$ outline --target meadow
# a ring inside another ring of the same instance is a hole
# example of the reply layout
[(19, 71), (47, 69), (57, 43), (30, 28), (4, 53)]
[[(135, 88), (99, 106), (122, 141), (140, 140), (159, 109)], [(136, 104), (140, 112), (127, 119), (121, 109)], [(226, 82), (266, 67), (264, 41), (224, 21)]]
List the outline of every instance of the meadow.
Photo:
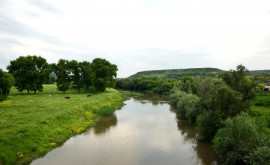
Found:
[[(55, 147), (64, 143), (69, 137), (82, 132), (97, 122), (100, 116), (112, 114), (115, 110), (123, 105), (123, 100), (126, 99), (126, 94), (113, 89), (108, 89), (102, 93), (91, 92), (91, 97), (87, 97), (87, 93), (84, 92), (79, 94), (75, 91), (68, 91), (64, 95), (64, 93), (56, 90), (56, 85), (44, 85), (44, 91), (36, 94), (28, 94), (25, 92), (19, 92), (13, 87), (7, 100), (0, 102), (0, 165), (9, 164), (29, 164), (33, 159), (43, 155)], [(66, 95), (70, 97), (70, 99), (65, 99)]]
[(270, 134), (270, 93), (262, 93), (257, 95), (253, 106), (252, 107), (250, 112), (249, 113), (252, 117), (257, 119), (257, 121), (262, 121), (266, 122), (267, 125), (266, 130), (269, 136)]

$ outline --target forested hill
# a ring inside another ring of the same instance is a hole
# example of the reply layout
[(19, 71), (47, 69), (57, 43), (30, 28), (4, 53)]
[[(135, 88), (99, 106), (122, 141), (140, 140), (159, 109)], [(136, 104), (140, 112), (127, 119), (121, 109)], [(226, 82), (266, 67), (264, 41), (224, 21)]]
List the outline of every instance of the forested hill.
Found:
[[(135, 74), (130, 76), (129, 78), (144, 76), (156, 76), (162, 78), (178, 78), (186, 76), (201, 77), (216, 77), (222, 73), (226, 71), (216, 68), (189, 68), (187, 69), (177, 69), (159, 70), (155, 70), (145, 71), (139, 72)], [(255, 71), (250, 71), (250, 74), (253, 76), (263, 76), (270, 75), (270, 70), (253, 70)]]

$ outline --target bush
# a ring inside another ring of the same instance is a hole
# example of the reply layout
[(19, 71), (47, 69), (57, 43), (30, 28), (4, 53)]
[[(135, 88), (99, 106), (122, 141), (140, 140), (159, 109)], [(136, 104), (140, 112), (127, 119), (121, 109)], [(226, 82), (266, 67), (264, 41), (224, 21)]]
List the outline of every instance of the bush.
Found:
[(224, 162), (224, 164), (266, 164), (270, 162), (270, 145), (269, 138), (263, 134), (263, 126), (258, 124), (251, 118), (245, 113), (241, 113), (241, 114), (232, 119), (230, 118), (225, 121), (225, 127), (219, 130), (214, 138), (213, 142), (214, 144), (214, 148), (217, 154), (220, 161)]
[(177, 105), (177, 111), (183, 115), (184, 117), (188, 119), (190, 124), (194, 123), (196, 119), (196, 117), (199, 113), (198, 104), (200, 100), (198, 96), (191, 94), (185, 94), (180, 97), (178, 102)]
[(169, 97), (170, 100), (172, 105), (176, 106), (178, 102), (180, 97), (186, 94), (185, 92), (181, 91), (180, 91), (176, 88), (174, 87), (171, 91), (171, 93)]

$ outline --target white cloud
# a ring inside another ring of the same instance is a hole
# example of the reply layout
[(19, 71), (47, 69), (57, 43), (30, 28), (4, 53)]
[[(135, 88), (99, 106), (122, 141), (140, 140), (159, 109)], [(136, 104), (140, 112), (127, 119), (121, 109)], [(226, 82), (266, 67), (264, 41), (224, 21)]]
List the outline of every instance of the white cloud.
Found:
[[(241, 63), (245, 64), (252, 69), (269, 69), (269, 63), (259, 59), (253, 60), (263, 52), (269, 52), (270, 24), (270, 1), (266, 0), (203, 0), (172, 0), (168, 1), (162, 0), (118, 0), (112, 1), (108, 0), (88, 1), (79, 0), (75, 1), (42, 1), (23, 0), (18, 2), (12, 1), (2, 1), (0, 5), (0, 37), (17, 41), (22, 44), (11, 44), (1, 49), (0, 56), (1, 60), (0, 64), (1, 67), (8, 65), (7, 60), (2, 60), (8, 56), (10, 61), (21, 55), (32, 54), (42, 55), (50, 62), (55, 62), (60, 58), (64, 58), (90, 61), (96, 57), (106, 58), (119, 66), (119, 77), (124, 77), (146, 69), (159, 69), (189, 67), (217, 67), (223, 69), (230, 69)], [(0, 44), (4, 45), (4, 41), (0, 39)], [(263, 62), (266, 68), (260, 67)]]

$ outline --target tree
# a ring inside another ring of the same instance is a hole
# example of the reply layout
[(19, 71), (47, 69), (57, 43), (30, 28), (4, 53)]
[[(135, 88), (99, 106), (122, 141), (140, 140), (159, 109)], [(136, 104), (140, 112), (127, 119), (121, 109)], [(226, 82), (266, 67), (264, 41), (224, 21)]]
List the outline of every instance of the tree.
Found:
[(248, 109), (251, 105), (251, 101), (254, 100), (255, 96), (255, 91), (256, 84), (249, 78), (245, 76), (248, 75), (249, 71), (242, 65), (238, 65), (236, 69), (237, 70), (232, 70), (223, 74), (222, 77), (225, 82), (234, 90), (238, 91), (242, 94), (243, 98), (243, 100), (241, 101), (245, 102), (246, 106), (244, 109)]
[(4, 99), (5, 98), (9, 95), (10, 90), (14, 82), (14, 79), (12, 75), (7, 73), (5, 73), (1, 70), (3, 69), (0, 69), (0, 100)]
[(15, 84), (16, 88), (20, 91), (24, 91), (22, 90), (26, 89), (29, 95), (29, 91), (34, 91), (35, 94), (38, 89), (38, 91), (42, 91), (43, 87), (42, 85), (45, 81), (47, 78), (49, 74), (48, 64), (46, 60), (46, 59), (43, 58), (39, 56), (29, 56), (23, 57), (25, 56), (21, 56), (15, 60), (11, 61), (10, 60), (10, 64), (7, 68), (12, 75), (14, 76), (15, 80)]
[(73, 89), (77, 89), (79, 93), (82, 86), (81, 71), (79, 67), (79, 63), (75, 60), (73, 60), (68, 62), (68, 67), (71, 72), (70, 78), (71, 80), (71, 84)]
[(65, 93), (70, 87), (70, 83), (71, 79), (70, 74), (71, 76), (71, 72), (68, 65), (69, 64), (68, 60), (60, 59), (57, 64), (52, 64), (52, 69), (55, 74), (56, 74), (57, 78), (56, 83), (57, 81), (57, 89), (64, 92)]
[(81, 75), (82, 83), (85, 88), (85, 89), (87, 92), (90, 86), (91, 86), (93, 82), (94, 74), (91, 67), (91, 63), (86, 61), (81, 62), (79, 63), (79, 67), (81, 71)]
[(117, 75), (117, 70), (118, 70), (116, 65), (112, 64), (108, 61), (104, 59), (98, 58), (97, 58), (92, 61), (91, 67), (94, 73), (94, 84), (95, 88), (99, 91), (104, 92), (107, 87), (114, 87), (115, 83), (115, 79)]

